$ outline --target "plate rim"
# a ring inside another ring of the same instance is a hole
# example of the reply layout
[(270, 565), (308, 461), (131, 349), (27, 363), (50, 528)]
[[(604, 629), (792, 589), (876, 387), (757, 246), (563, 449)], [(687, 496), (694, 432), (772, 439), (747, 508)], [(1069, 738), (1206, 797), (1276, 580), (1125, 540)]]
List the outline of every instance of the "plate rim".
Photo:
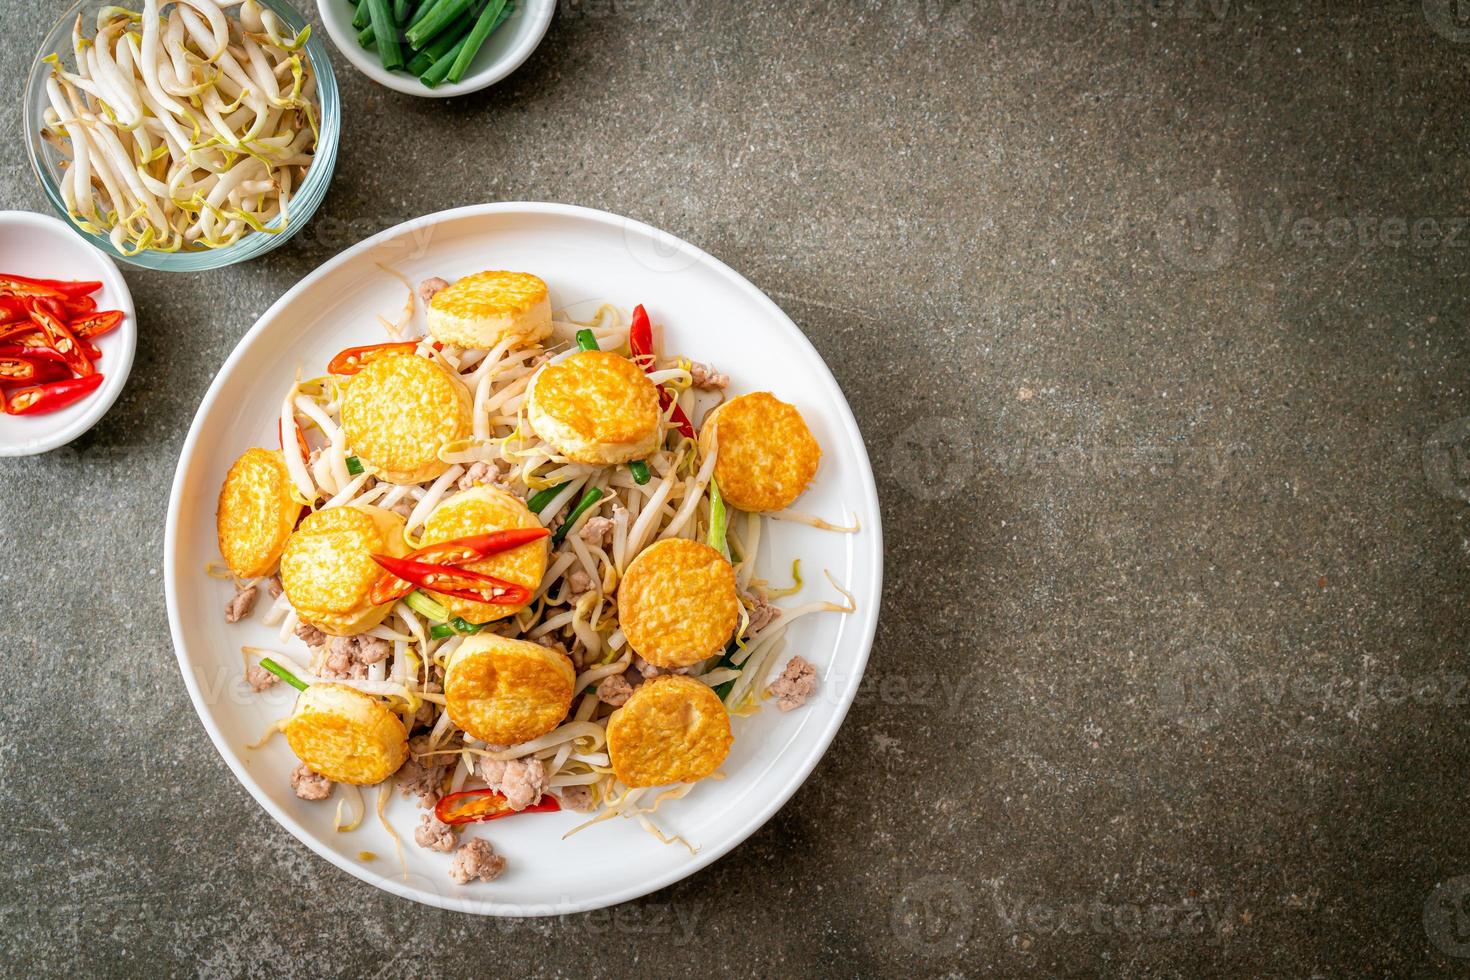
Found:
[[(766, 294), (733, 268), (691, 243), (645, 223), (607, 211), (571, 204), (515, 201), (473, 205), (433, 212), (392, 226), (336, 254), (300, 279), (257, 318), (215, 373), (191, 421), (170, 486), (163, 555), (165, 598), (174, 655), (195, 712), (218, 754), (243, 789), (279, 824), (313, 853), (362, 882), (417, 903), (456, 912), (503, 917), (536, 917), (579, 913), (613, 906), (645, 896), (682, 880), (711, 865), (763, 827), (808, 780), (829, 749), (857, 696), (875, 638), (883, 590), (884, 554), (880, 505), (870, 456), (846, 396), (821, 355), (795, 322)], [(524, 906), (472, 897), (455, 897), (435, 890), (428, 894), (408, 888), (395, 877), (340, 858), (336, 852), (319, 846), (307, 830), (255, 786), (256, 780), (227, 753), (223, 732), (200, 708), (202, 693), (186, 659), (176, 577), (179, 525), (186, 465), (196, 451), (203, 421), (216, 401), (224, 378), (266, 327), (301, 294), (334, 271), (410, 228), (420, 230), (469, 217), (501, 214), (576, 218), (670, 241), (725, 278), (786, 327), (790, 335), (816, 357), (838, 395), (835, 408), (845, 436), (853, 440), (861, 465), (855, 481), (872, 522), (862, 530), (875, 536), (872, 611), (863, 618), (853, 670), (855, 683), (811, 741), (809, 758), (800, 763), (798, 775), (746, 818), (745, 825), (727, 838), (702, 849), (687, 862), (650, 878), (624, 883), (598, 896), (571, 900), (554, 906)]]

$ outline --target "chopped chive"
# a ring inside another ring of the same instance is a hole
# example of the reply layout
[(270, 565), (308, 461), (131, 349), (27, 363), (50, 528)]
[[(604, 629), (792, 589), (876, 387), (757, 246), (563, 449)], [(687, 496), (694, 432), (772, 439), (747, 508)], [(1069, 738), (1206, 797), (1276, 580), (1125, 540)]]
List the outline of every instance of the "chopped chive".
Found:
[(571, 481), (540, 490), (528, 500), (528, 508), (534, 513), (539, 514)]
[(422, 83), (428, 87), (433, 88), (443, 82), (452, 66), (455, 58), (467, 40), (467, 36), (459, 39), (441, 58), (437, 60), (424, 72), (419, 76)]
[(469, 30), (473, 23), (473, 17), (467, 12), (425, 47), (417, 52), (407, 65), (407, 71), (416, 76), (421, 76), (452, 49), (460, 38)]
[(269, 658), (262, 658), (259, 665), (299, 691), (307, 691), (308, 685), (276, 662)]
[(364, 5), (369, 7), (372, 26), (380, 60), (384, 68), (390, 70), (402, 68), (404, 63), (397, 27), (387, 0), (364, 0)]
[(596, 351), (601, 349), (591, 329), (579, 329), (576, 333), (576, 341), (581, 351)]
[(430, 629), (430, 637), (437, 639), (443, 639), (455, 635), (472, 635), (483, 630), (490, 623), (472, 623), (458, 616), (454, 616), (448, 622), (435, 625)]
[(728, 516), (717, 482), (712, 475), (709, 485), (710, 511), (710, 525), (708, 535), (708, 544), (717, 550), (729, 561), (730, 555), (727, 538)]
[(635, 481), (639, 485), (646, 485), (652, 477), (645, 461), (639, 460), (635, 460), (628, 464), (629, 469)]
[(346, 458), (345, 464), (347, 470), (350, 475), (360, 475), (365, 471), (359, 458), (355, 455)]
[(604, 492), (599, 488), (593, 487), (585, 492), (564, 521), (553, 535), (552, 539), (554, 544), (560, 544), (565, 538), (569, 530), (583, 514), (602, 498)]
[(435, 0), (433, 7), (423, 18), (409, 28), (406, 35), (409, 43), (417, 48), (423, 46), (439, 32), (450, 24), (463, 13), (471, 9), (473, 0)]
[(455, 59), (448, 73), (447, 80), (452, 83), (457, 83), (463, 78), (477, 52), (494, 29), (500, 14), (505, 6), (505, 0), (492, 0), (489, 4), (479, 15), (464, 45)]
[(449, 613), (445, 607), (422, 592), (417, 590), (408, 594), (403, 601), (413, 610), (436, 622), (443, 622), (449, 619)]
[[(725, 668), (736, 669), (732, 658), (739, 649), (738, 642), (732, 641), (727, 647), (723, 656), (714, 669)], [(722, 702), (727, 697), (735, 683), (735, 678), (715, 686), (713, 690)]]

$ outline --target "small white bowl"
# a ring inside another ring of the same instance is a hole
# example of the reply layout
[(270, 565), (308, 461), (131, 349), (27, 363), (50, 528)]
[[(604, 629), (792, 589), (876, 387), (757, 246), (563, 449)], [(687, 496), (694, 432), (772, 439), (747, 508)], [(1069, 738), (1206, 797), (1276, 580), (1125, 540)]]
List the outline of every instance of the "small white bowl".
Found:
[(376, 52), (362, 47), (357, 40), (358, 31), (351, 25), (355, 10), (350, 0), (318, 0), (318, 10), (329, 36), (340, 53), (358, 70), (380, 84), (400, 93), (429, 98), (445, 98), (467, 94), (481, 90), (508, 76), (526, 60), (539, 44), (546, 32), (554, 12), (555, 0), (515, 0), (514, 12), (482, 45), (464, 78), (458, 83), (444, 83), (432, 89), (425, 85), (416, 77), (405, 72), (391, 72), (383, 68)]
[(97, 365), (105, 380), (99, 388), (77, 402), (58, 411), (30, 416), (11, 416), (0, 413), (0, 458), (39, 454), (67, 444), (93, 426), (113, 404), (123, 388), (133, 363), (137, 333), (135, 313), (130, 294), (118, 269), (106, 256), (86, 243), (67, 224), (51, 216), (21, 211), (4, 211), (0, 213), (0, 272), (37, 278), (102, 281), (103, 287), (93, 295), (99, 310), (121, 310), (126, 315), (121, 325), (94, 341), (103, 355)]

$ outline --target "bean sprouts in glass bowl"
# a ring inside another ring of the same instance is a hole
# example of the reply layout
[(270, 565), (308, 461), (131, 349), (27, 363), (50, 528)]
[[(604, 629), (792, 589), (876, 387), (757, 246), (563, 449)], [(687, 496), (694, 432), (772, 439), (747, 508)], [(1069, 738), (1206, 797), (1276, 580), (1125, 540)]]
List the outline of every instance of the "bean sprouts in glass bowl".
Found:
[[(307, 21), (280, 0), (228, 0), (184, 5), (192, 19), (207, 19), (215, 27), (215, 12), (236, 23), (248, 7), (253, 18), (264, 14), (278, 34), (291, 40), (302, 38), (299, 54), (307, 67), (307, 85), (314, 85), (311, 112), (302, 115), (313, 129), (309, 163), (290, 189), (284, 221), (279, 216), (255, 226), (249, 213), (238, 216), (253, 225), (242, 230), (232, 212), (197, 201), (201, 215), (208, 211), (207, 223), (236, 221), (236, 230), (210, 248), (197, 241), (185, 248), (138, 247), (138, 237), (120, 242), (106, 227), (115, 224), (116, 214), (92, 222), (78, 216), (72, 204), (79, 200), (77, 188), (67, 186), (67, 171), (73, 166), (70, 148), (54, 131), (56, 101), (70, 97), (89, 98), (74, 75), (65, 93), (57, 92), (56, 66), (69, 74), (77, 72), (73, 33), (80, 17), (84, 37), (93, 38), (100, 18), (121, 18), (123, 9), (142, 13), (145, 0), (81, 0), (68, 8), (48, 33), (32, 63), (26, 85), (24, 120), (27, 149), (33, 168), (50, 203), (75, 231), (101, 251), (123, 262), (164, 271), (197, 271), (223, 267), (258, 257), (284, 243), (307, 223), (325, 196), (334, 168), (340, 125), (340, 105), (336, 81), (323, 42), (307, 30)], [(211, 100), (223, 101), (212, 93), (195, 101), (162, 87), (139, 85), (137, 103), (153, 115), (158, 101), (177, 102), (182, 112), (169, 121), (175, 129), (186, 129), (196, 118), (201, 130), (211, 126), (208, 111)], [(231, 153), (216, 140), (212, 146), (201, 132), (200, 137), (210, 167), (229, 166), (252, 159), (250, 153)], [(127, 104), (122, 104), (115, 116), (111, 106), (98, 106), (111, 132), (131, 140)], [(99, 92), (116, 94), (124, 79), (114, 64), (105, 64), (95, 85)], [(283, 101), (291, 97), (292, 79), (283, 64), (278, 72), (285, 86), (274, 95)], [(156, 7), (165, 22), (177, 5), (170, 0), (157, 0)], [(157, 155), (168, 149), (157, 126), (151, 144)], [(114, 168), (112, 176), (117, 182), (147, 175), (122, 173)], [(248, 92), (229, 108), (246, 105), (256, 95)], [(264, 184), (259, 173), (243, 174), (234, 176)], [(224, 171), (215, 186), (237, 181)], [(241, 66), (240, 71), (251, 72), (259, 64)], [(81, 195), (81, 211), (89, 206), (86, 195)], [(150, 220), (138, 210), (140, 226)], [(149, 60), (139, 44), (140, 60)], [(123, 103), (127, 95), (111, 100)], [(127, 151), (115, 146), (114, 153)]]

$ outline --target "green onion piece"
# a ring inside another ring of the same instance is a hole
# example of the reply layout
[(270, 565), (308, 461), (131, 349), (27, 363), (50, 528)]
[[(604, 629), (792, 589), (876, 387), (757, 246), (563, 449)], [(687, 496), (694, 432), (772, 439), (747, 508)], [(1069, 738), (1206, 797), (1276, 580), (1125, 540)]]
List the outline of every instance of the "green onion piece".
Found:
[[(410, 28), (418, 24), (429, 14), (436, 5), (436, 0), (421, 0), (417, 5), (411, 17), (405, 27)], [(446, 48), (453, 45), (446, 45)]]
[(709, 485), (710, 511), (710, 526), (708, 534), (708, 544), (719, 552), (729, 561), (730, 555), (727, 536), (728, 520), (727, 511), (716, 481), (712, 475)]
[(347, 470), (350, 475), (360, 475), (365, 471), (360, 459), (354, 455), (346, 458), (345, 464)]
[[(725, 668), (736, 669), (732, 658), (739, 649), (738, 642), (732, 641), (727, 647), (723, 656), (714, 669)], [(735, 678), (715, 686), (713, 690), (723, 702), (735, 684)]]
[(388, 4), (388, 0), (364, 0), (364, 4), (370, 8), (371, 21), (380, 60), (384, 68), (390, 70), (401, 69), (404, 65), (404, 61), (398, 35), (398, 29)]
[(538, 514), (568, 485), (569, 482), (549, 487), (539, 491), (530, 498), (527, 505), (532, 512)]
[(394, 0), (393, 9), (393, 14), (395, 22), (400, 25), (406, 25), (410, 18), (414, 8), (413, 0)]
[(567, 533), (577, 520), (603, 496), (603, 491), (599, 488), (594, 487), (586, 491), (564, 521), (553, 535), (552, 539), (554, 544), (560, 544), (565, 538)]
[(601, 349), (591, 329), (579, 329), (576, 333), (576, 342), (581, 351), (596, 351)]
[(421, 48), (441, 30), (448, 26), (463, 13), (471, 9), (473, 0), (435, 0), (433, 7), (423, 18), (409, 28), (406, 35), (408, 42), (416, 48)]
[(263, 658), (260, 662), (260, 666), (267, 670), (299, 691), (307, 691), (308, 685), (282, 666), (269, 658)]
[(437, 60), (423, 73), (419, 76), (422, 83), (428, 87), (432, 88), (443, 82), (452, 66), (455, 58), (467, 40), (467, 35), (458, 40), (441, 58)]
[(375, 39), (376, 35), (373, 26), (370, 24), (358, 33), (357, 38), (360, 45), (365, 48), (376, 49)]
[(646, 485), (652, 477), (645, 461), (639, 460), (635, 460), (628, 464), (629, 469), (635, 481), (639, 485)]
[[(473, 24), (473, 16), (468, 11), (421, 50), (417, 52), (406, 68), (408, 72), (416, 76), (422, 76), (438, 61), (444, 57), (468, 31)], [(419, 8), (422, 13), (430, 4), (427, 2)]]
[(449, 71), (447, 80), (452, 83), (459, 82), (469, 68), (473, 59), (498, 22), (499, 15), (505, 6), (505, 0), (492, 0), (480, 14), (471, 32)]
[(448, 622), (437, 624), (430, 629), (430, 637), (437, 639), (443, 639), (455, 635), (471, 635), (482, 631), (490, 623), (472, 623), (458, 616), (454, 616)]
[(463, 634), (471, 634), (478, 633), (491, 623), (472, 623), (456, 615), (450, 622), (456, 632)]
[(359, 30), (367, 27), (370, 22), (370, 11), (367, 2), (360, 2), (357, 6), (352, 22), (352, 26)]
[(450, 614), (445, 607), (422, 592), (417, 590), (408, 594), (403, 600), (410, 608), (435, 622), (444, 622), (450, 618)]

